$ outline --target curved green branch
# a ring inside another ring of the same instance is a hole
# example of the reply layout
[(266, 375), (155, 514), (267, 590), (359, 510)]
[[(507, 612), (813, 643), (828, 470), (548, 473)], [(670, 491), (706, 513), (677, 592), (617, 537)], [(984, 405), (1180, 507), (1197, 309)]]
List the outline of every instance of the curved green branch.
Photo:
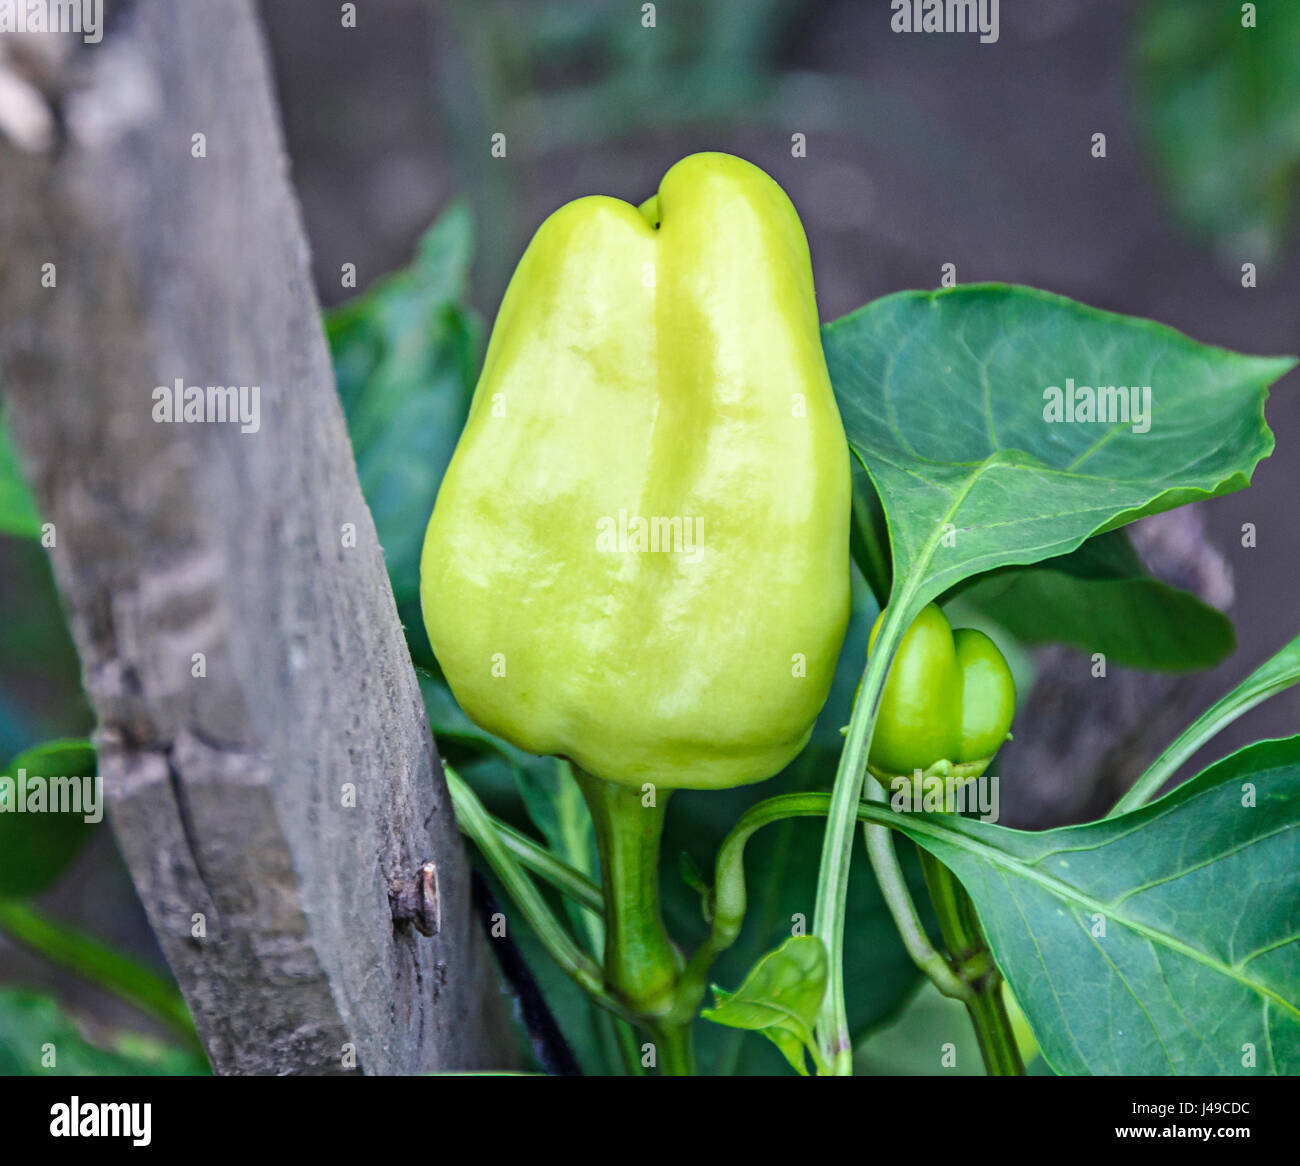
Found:
[(827, 991), (817, 1033), (825, 1056), (839, 1075), (851, 1072), (851, 1045), (844, 988), (843, 943), (854, 827), (866, 775), (869, 748), (889, 667), (895, 652), (914, 614), (911, 595), (896, 597), (885, 610), (874, 651), (870, 653), (852, 713), (829, 804), (816, 893), (814, 932), (826, 944), (829, 963)]
[(1205, 744), (1227, 726), (1258, 704), (1300, 682), (1300, 636), (1287, 644), (1236, 687), (1208, 709), (1169, 745), (1108, 813), (1106, 817), (1113, 817), (1137, 808), (1151, 800), (1170, 777)]
[(883, 897), (909, 956), (920, 971), (928, 977), (943, 995), (964, 1001), (968, 1001), (972, 993), (969, 985), (954, 973), (947, 958), (931, 944), (904, 878), (891, 834), (887, 828), (864, 822), (863, 833), (870, 861)]

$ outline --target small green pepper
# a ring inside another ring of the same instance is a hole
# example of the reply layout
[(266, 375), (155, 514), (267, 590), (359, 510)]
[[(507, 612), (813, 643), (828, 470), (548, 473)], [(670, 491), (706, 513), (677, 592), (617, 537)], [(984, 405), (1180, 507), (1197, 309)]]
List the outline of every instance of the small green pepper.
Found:
[[(968, 778), (980, 776), (1008, 735), (1015, 707), (1015, 688), (1010, 669), (995, 643), (985, 633), (969, 628), (953, 630), (937, 604), (926, 605), (902, 638), (885, 683), (869, 754), (869, 768), (879, 777), (940, 772)], [(884, 612), (873, 627), (868, 650), (873, 650)]]

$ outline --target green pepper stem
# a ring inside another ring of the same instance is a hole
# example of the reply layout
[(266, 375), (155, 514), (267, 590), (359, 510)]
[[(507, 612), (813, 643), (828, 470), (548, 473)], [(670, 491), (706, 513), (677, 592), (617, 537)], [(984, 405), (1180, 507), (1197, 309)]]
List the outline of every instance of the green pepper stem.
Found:
[[(966, 1002), (990, 1074), (1013, 1075), (1024, 1072), (1000, 992), (1000, 978), (968, 896), (949, 870), (918, 846), (927, 882), (932, 891), (946, 944), (967, 958), (956, 970), (924, 940), (927, 950), (948, 969), (941, 985)], [(782, 794), (754, 805), (743, 815), (721, 845), (716, 864), (713, 921), (710, 936), (692, 958), (678, 983), (678, 1014), (688, 1014), (697, 1008), (707, 982), (708, 968), (738, 937), (746, 909), (744, 854), (747, 842), (761, 827), (792, 817), (825, 817), (833, 806), (832, 796), (824, 793)], [(861, 801), (856, 808), (856, 820), (878, 829), (897, 828), (894, 814), (880, 802)], [(851, 1053), (839, 1058), (844, 1064), (819, 1065), (819, 1070), (843, 1075), (851, 1070)], [(915, 926), (923, 937), (924, 933), (911, 905)], [(960, 973), (960, 989), (954, 982)]]
[(698, 1010), (707, 990), (709, 971), (718, 957), (732, 945), (740, 934), (747, 909), (747, 893), (744, 868), (744, 852), (749, 839), (763, 826), (792, 817), (825, 815), (829, 799), (825, 794), (787, 794), (774, 797), (758, 803), (745, 812), (723, 841), (716, 859), (710, 934), (693, 955), (679, 978), (674, 1013), (675, 1018), (691, 1017)]
[(814, 913), (814, 933), (825, 942), (829, 961), (827, 991), (818, 1023), (818, 1037), (824, 1056), (836, 1075), (852, 1075), (852, 1051), (846, 1004), (843, 962), (843, 942), (855, 824), (865, 778), (870, 746), (885, 681), (893, 656), (915, 612), (907, 597), (897, 597), (886, 607), (874, 650), (869, 653), (859, 692), (856, 697), (832, 792), (821, 856)]
[[(945, 996), (966, 1001), (972, 996), (970, 986), (953, 972), (946, 957), (931, 944), (913, 901), (896, 852), (892, 832), (886, 828), (864, 823), (863, 832), (868, 854), (883, 898), (893, 918), (905, 948), (915, 964)], [(875, 779), (867, 778), (869, 786)]]
[(601, 885), (605, 906), (605, 946), (604, 973), (606, 986), (643, 1024), (655, 1042), (660, 1071), (668, 1075), (692, 1074), (691, 1021), (671, 1015), (679, 972), (679, 959), (663, 923), (659, 894), (659, 851), (669, 790), (655, 788), (646, 791), (596, 778), (574, 765), (573, 772), (592, 816), (601, 867)]
[(923, 848), (918, 847), (924, 874), (945, 943), (950, 952), (956, 974), (970, 986), (971, 991), (964, 1001), (973, 1025), (988, 1075), (1024, 1075), (1025, 1070), (1003, 1000), (1001, 976), (993, 960), (969, 895), (946, 866)]
[(665, 1022), (651, 1026), (650, 1031), (655, 1044), (658, 1069), (662, 1075), (692, 1076), (696, 1074), (692, 1025), (688, 1022), (682, 1024)]
[(605, 976), (607, 984), (638, 1014), (650, 1016), (662, 1011), (676, 981), (676, 957), (662, 920), (658, 888), (658, 857), (668, 791), (655, 791), (648, 806), (639, 790), (593, 777), (575, 768), (575, 775), (591, 813), (600, 861), (606, 920), (605, 949)]
[[(988, 1074), (992, 1076), (1025, 1076), (1025, 1069), (1000, 989), (976, 992), (966, 1004)], [(1000, 988), (1000, 976), (997, 981)]]

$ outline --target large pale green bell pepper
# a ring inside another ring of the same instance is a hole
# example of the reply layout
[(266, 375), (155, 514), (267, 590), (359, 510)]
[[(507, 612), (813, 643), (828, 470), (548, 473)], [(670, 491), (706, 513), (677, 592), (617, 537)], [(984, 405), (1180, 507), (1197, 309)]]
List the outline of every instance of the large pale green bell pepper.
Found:
[(671, 167), (655, 196), (639, 208), (610, 197), (584, 197), (557, 210), (538, 229), (505, 293), (465, 429), (439, 493), (423, 550), (421, 591), (425, 621), (434, 652), (460, 705), (482, 727), (533, 753), (564, 755), (593, 775), (624, 784), (713, 789), (761, 780), (779, 771), (803, 747), (829, 689), (849, 613), (849, 451), (826, 373), (807, 242), (792, 203), (769, 176), (735, 156), (705, 152)]

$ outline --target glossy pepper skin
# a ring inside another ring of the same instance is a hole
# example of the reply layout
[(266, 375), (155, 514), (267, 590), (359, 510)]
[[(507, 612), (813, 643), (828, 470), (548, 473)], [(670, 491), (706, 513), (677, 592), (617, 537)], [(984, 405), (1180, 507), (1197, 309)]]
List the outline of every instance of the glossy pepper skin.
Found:
[[(912, 774), (918, 769), (926, 773), (949, 768), (958, 776), (979, 777), (1008, 735), (1015, 707), (1015, 687), (1008, 664), (993, 641), (981, 631), (967, 628), (953, 630), (938, 605), (929, 604), (919, 614), (902, 639), (885, 682), (869, 753), (869, 766), (879, 776)], [(872, 630), (868, 650), (873, 651), (883, 612)]]
[[(477, 724), (530, 752), (566, 756), (590, 773), (613, 782), (694, 788), (727, 787), (768, 778), (802, 748), (828, 692), (849, 614), (849, 452), (824, 363), (807, 242), (793, 206), (771, 177), (740, 158), (712, 153), (689, 156), (668, 170), (657, 194), (639, 208), (609, 197), (584, 197), (557, 210), (538, 229), (505, 293), (467, 423), (435, 504), (422, 555), (421, 596), (431, 646), (460, 705)], [(638, 542), (636, 520), (662, 520), (657, 552)]]

